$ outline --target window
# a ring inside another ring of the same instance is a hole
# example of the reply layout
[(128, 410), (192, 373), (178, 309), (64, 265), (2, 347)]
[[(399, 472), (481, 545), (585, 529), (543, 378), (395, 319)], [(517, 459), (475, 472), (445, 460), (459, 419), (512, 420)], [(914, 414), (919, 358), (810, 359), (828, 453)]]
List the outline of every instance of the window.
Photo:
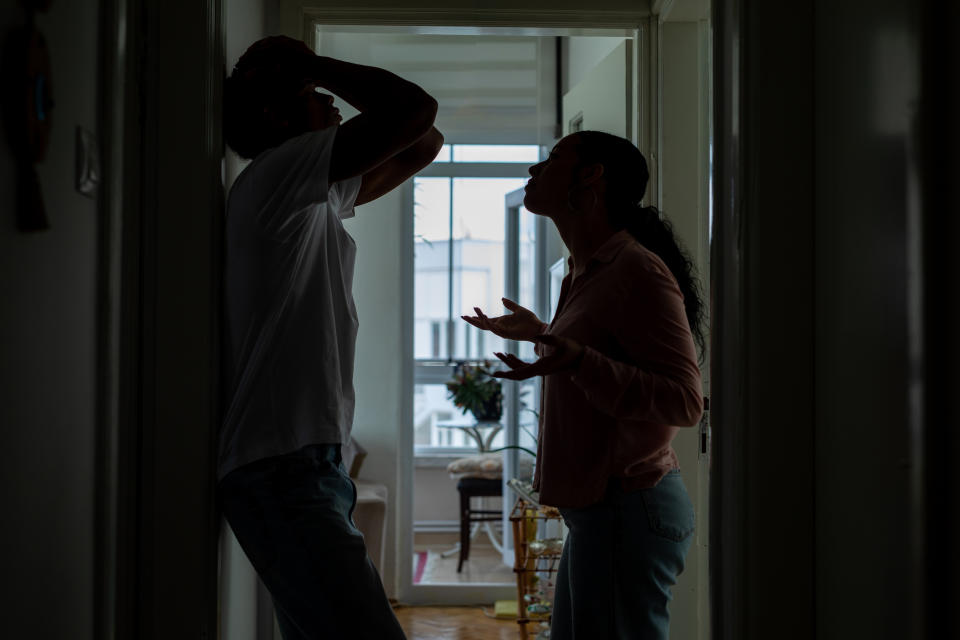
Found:
[[(463, 431), (443, 425), (472, 423), (447, 397), (445, 383), (451, 376), (456, 362), (489, 360), (498, 363), (492, 352), (508, 350), (503, 339), (468, 325), (460, 316), (474, 313), (475, 305), (491, 315), (502, 315), (508, 260), (521, 263), (532, 254), (533, 228), (528, 220), (527, 242), (521, 242), (523, 256), (508, 256), (505, 197), (526, 185), (528, 167), (539, 160), (540, 150), (537, 145), (452, 145), (444, 145), (436, 161), (414, 178), (413, 201), (414, 229), (414, 303), (413, 350), (415, 365), (414, 392), (414, 442), (419, 452), (432, 450), (473, 451), (476, 446)], [(496, 437), (493, 446), (503, 446), (503, 432)]]
[[(543, 221), (528, 211), (521, 205), (518, 210), (518, 245), (517, 286), (516, 301), (522, 306), (535, 311), (542, 320), (546, 322), (550, 320), (538, 299), (538, 287), (544, 287), (546, 280), (538, 254), (538, 228), (542, 228)], [(535, 452), (537, 443), (535, 435), (538, 428), (540, 404), (540, 378), (533, 378), (519, 383), (518, 397), (519, 407), (516, 418), (519, 429), (517, 445)], [(534, 344), (524, 341), (518, 344), (517, 356), (528, 362), (535, 360)], [(544, 254), (541, 246), (540, 255)]]

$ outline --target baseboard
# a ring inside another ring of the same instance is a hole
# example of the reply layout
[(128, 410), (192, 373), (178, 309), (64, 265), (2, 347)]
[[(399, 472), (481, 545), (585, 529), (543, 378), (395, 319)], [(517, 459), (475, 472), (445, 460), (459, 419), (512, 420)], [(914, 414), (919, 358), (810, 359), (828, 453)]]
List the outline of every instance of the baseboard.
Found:
[(414, 522), (413, 533), (458, 533), (460, 528), (460, 523), (456, 520), (420, 520)]
[[(459, 533), (460, 528), (460, 524), (458, 520), (419, 520), (414, 522), (413, 533)], [(500, 522), (490, 522), (496, 530), (500, 530), (502, 526)]]

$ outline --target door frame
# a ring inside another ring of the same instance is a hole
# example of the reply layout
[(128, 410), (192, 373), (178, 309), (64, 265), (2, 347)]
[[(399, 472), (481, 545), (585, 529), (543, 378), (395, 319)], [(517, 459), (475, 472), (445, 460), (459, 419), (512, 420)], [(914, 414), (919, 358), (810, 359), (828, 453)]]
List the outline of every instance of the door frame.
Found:
[(219, 419), (219, 362), (221, 215), (223, 210), (221, 113), (224, 57), (222, 0), (106, 0), (101, 4), (100, 126), (104, 181), (99, 192), (98, 384), (96, 486), (95, 607), (93, 624), (98, 638), (217, 637), (219, 524), (215, 495), (216, 444)]
[[(814, 42), (813, 8), (742, 0), (713, 0), (714, 131), (715, 164), (711, 296), (713, 458), (711, 474), (711, 615), (714, 640), (735, 640), (764, 637), (776, 628), (783, 638), (815, 637), (814, 522), (814, 302), (813, 145), (814, 131), (811, 104)], [(781, 122), (792, 122), (788, 131)]]
[[(641, 46), (646, 51), (655, 50), (658, 21), (643, 5), (635, 10), (586, 11), (557, 8), (556, 4), (535, 10), (513, 9), (504, 0), (499, 0), (480, 10), (474, 7), (432, 7), (414, 11), (392, 7), (328, 4), (310, 7), (283, 5), (280, 22), (283, 31), (313, 44), (315, 36), (314, 25), (408, 26), (447, 32), (478, 35), (511, 32), (526, 35), (609, 35), (612, 30), (620, 31), (636, 43), (633, 48), (635, 63)], [(412, 524), (413, 500), (411, 487), (413, 474), (411, 410), (407, 410), (408, 401), (401, 399), (404, 414), (403, 423), (398, 435), (398, 486), (396, 512), (396, 572), (394, 582), (397, 598), (402, 602), (412, 604), (456, 604), (487, 601), (493, 592), (499, 597), (509, 597), (515, 591), (514, 587), (413, 585), (412, 566), (402, 561), (406, 550), (413, 548), (412, 527), (401, 525)], [(634, 100), (631, 128), (635, 142), (650, 160), (651, 177), (656, 174), (656, 118), (655, 109), (657, 74), (655, 54), (643, 64), (633, 64), (638, 96), (649, 108), (640, 110), (638, 100)], [(412, 294), (412, 251), (405, 239), (412, 236), (412, 229), (406, 229), (401, 256), (407, 265), (408, 280), (403, 287)], [(401, 389), (411, 399), (413, 391), (412, 375), (407, 375)], [(410, 323), (411, 309), (403, 309), (405, 323)]]

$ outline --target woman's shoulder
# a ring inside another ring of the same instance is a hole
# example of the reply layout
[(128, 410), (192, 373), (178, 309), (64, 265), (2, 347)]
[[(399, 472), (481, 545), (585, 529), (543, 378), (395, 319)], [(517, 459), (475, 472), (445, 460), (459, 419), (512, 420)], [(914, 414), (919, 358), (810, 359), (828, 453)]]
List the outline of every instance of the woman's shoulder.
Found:
[(665, 296), (669, 298), (678, 295), (682, 296), (675, 277), (661, 258), (638, 241), (631, 237), (619, 253), (617, 257), (614, 276), (619, 283), (624, 302), (631, 304), (634, 299), (659, 299)]
[(631, 236), (625, 243), (617, 257), (618, 267), (640, 275), (646, 273), (653, 275), (661, 275), (670, 274), (669, 269), (660, 257), (637, 240)]

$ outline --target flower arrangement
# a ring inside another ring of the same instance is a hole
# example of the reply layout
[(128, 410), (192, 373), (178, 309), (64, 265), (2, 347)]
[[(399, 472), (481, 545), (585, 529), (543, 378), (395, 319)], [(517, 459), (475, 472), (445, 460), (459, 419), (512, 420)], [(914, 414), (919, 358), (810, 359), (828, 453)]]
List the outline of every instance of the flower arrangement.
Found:
[(492, 376), (491, 362), (486, 360), (481, 364), (474, 366), (462, 362), (455, 368), (453, 380), (446, 383), (448, 396), (465, 415), (469, 410), (478, 422), (489, 421), (499, 421), (502, 415), (502, 406), (503, 394), (500, 380)]

